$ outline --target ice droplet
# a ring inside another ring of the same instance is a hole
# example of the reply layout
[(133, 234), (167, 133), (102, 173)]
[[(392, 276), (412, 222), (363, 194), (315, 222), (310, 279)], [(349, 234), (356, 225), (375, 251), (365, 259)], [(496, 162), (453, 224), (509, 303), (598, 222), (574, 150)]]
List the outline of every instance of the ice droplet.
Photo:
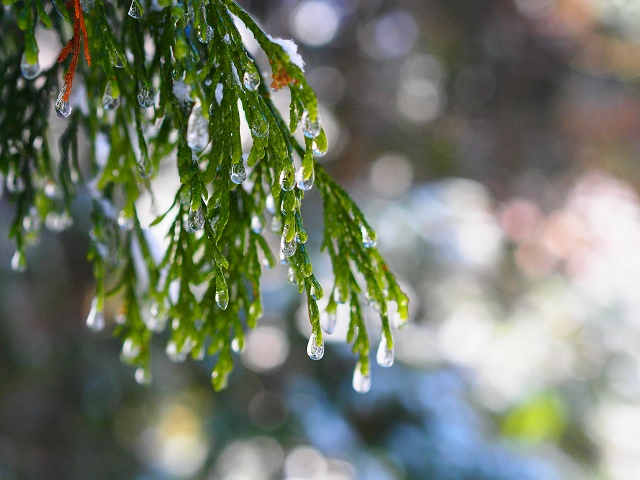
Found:
[(129, 16), (135, 19), (140, 19), (144, 13), (144, 9), (142, 5), (139, 0), (132, 0), (128, 13)]
[(71, 216), (65, 211), (60, 213), (54, 212), (50, 212), (45, 219), (45, 226), (50, 230), (54, 232), (61, 232), (73, 225), (73, 220)]
[(222, 310), (226, 310), (228, 303), (229, 299), (228, 292), (226, 289), (221, 291), (216, 291), (215, 298), (217, 304)]
[(251, 221), (251, 229), (253, 232), (258, 234), (261, 233), (264, 227), (264, 223), (262, 215), (253, 215)]
[(191, 343), (187, 340), (184, 345), (182, 349), (178, 349), (177, 343), (174, 340), (170, 340), (167, 344), (165, 351), (166, 355), (172, 362), (177, 363), (184, 362), (186, 359), (191, 349)]
[(161, 333), (166, 327), (168, 320), (166, 313), (166, 309), (161, 309), (157, 303), (154, 303), (148, 311), (141, 310), (141, 315), (144, 323), (148, 330), (154, 333)]
[(313, 120), (310, 117), (308, 112), (305, 112), (303, 119), (303, 125), (302, 127), (304, 136), (312, 139), (317, 138), (320, 134), (322, 128), (319, 119)]
[(273, 215), (276, 211), (275, 206), (275, 201), (273, 195), (270, 194), (266, 196), (265, 202), (265, 206), (268, 212)]
[(38, 61), (32, 64), (27, 59), (26, 52), (22, 56), (20, 67), (21, 67), (21, 72), (23, 77), (28, 80), (31, 80), (35, 78), (39, 75), (41, 71), (41, 67)]
[(244, 182), (247, 177), (246, 172), (243, 161), (239, 161), (238, 163), (233, 163), (231, 167), (230, 176), (231, 181), (236, 184), (240, 184)]
[(276, 216), (275, 215), (272, 219), (270, 228), (272, 232), (276, 234), (280, 234), (282, 230), (282, 222), (280, 217)]
[(55, 182), (52, 180), (47, 180), (44, 186), (43, 190), (46, 197), (50, 199), (57, 199), (61, 198), (61, 193)]
[(134, 222), (132, 218), (127, 216), (127, 215), (125, 211), (121, 211), (118, 216), (117, 221), (118, 225), (122, 230), (127, 231), (132, 230), (134, 225)]
[(324, 312), (321, 318), (321, 326), (324, 332), (330, 335), (334, 332), (337, 322), (337, 316), (335, 312)]
[(226, 44), (231, 44), (231, 41), (228, 33), (226, 34), (225, 34), (223, 38), (223, 42)]
[(313, 141), (312, 144), (312, 152), (314, 156), (318, 157), (322, 157), (327, 153), (327, 149), (325, 148), (320, 148), (316, 142), (317, 141)]
[(197, 210), (193, 210), (189, 213), (188, 218), (188, 225), (191, 231), (196, 231), (200, 230), (204, 228), (205, 220), (203, 212), (200, 205)]
[(152, 380), (152, 376), (150, 371), (143, 367), (138, 367), (135, 372), (135, 379), (138, 384), (143, 386), (147, 386), (151, 384)]
[(319, 360), (323, 357), (324, 353), (324, 341), (323, 338), (320, 344), (317, 343), (317, 337), (315, 332), (310, 336), (307, 348), (307, 353), (309, 357), (313, 360)]
[(140, 355), (141, 349), (140, 345), (134, 342), (132, 338), (127, 338), (122, 346), (121, 357), (125, 360), (134, 360)]
[(370, 371), (365, 374), (362, 373), (362, 365), (359, 361), (356, 366), (354, 371), (352, 383), (353, 389), (357, 392), (362, 394), (366, 393), (370, 390), (371, 386), (371, 380)]
[(245, 345), (244, 341), (240, 341), (240, 339), (236, 337), (232, 340), (231, 345), (231, 347), (232, 351), (238, 354), (242, 353), (245, 349)]
[(197, 35), (198, 39), (201, 43), (206, 44), (210, 43), (213, 38), (214, 32), (212, 26), (205, 23), (200, 26), (197, 31)]
[(193, 109), (189, 118), (187, 130), (187, 142), (189, 147), (196, 152), (201, 152), (206, 148), (209, 143), (208, 121), (204, 118), (201, 107), (198, 105)]
[(66, 118), (70, 116), (72, 109), (68, 101), (64, 101), (64, 96), (66, 91), (66, 87), (63, 87), (60, 92), (55, 103), (55, 111), (58, 117), (62, 118)]
[(148, 157), (142, 156), (137, 162), (138, 171), (140, 175), (142, 178), (146, 178), (150, 175), (151, 171), (151, 165), (150, 161)]
[(303, 165), (297, 172), (296, 175), (297, 186), (299, 190), (307, 191), (311, 189), (313, 185), (315, 176), (313, 168), (311, 168), (311, 172), (309, 176), (305, 180), (305, 176), (309, 174)]
[(23, 178), (17, 174), (15, 170), (12, 167), (8, 172), (6, 178), (6, 185), (7, 189), (10, 193), (19, 194), (25, 191), (25, 183)]
[(120, 97), (113, 97), (112, 86), (110, 82), (108, 82), (105, 89), (102, 99), (102, 105), (105, 110), (115, 110), (120, 104)]
[(364, 226), (361, 227), (362, 238), (362, 242), (365, 248), (374, 248), (377, 244), (377, 238), (375, 232), (371, 230)]
[(254, 117), (253, 122), (251, 126), (251, 131), (253, 136), (257, 138), (266, 138), (269, 134), (269, 126), (268, 122), (262, 113), (257, 113)]
[(137, 97), (139, 104), (144, 108), (148, 108), (152, 107), (155, 103), (155, 92), (153, 88), (143, 85), (138, 94)]
[(256, 68), (252, 65), (246, 69), (243, 76), (243, 84), (246, 89), (253, 92), (257, 90), (261, 82), (260, 75)]
[(294, 237), (289, 243), (286, 239), (287, 234), (284, 231), (281, 238), (281, 252), (284, 257), (288, 258), (294, 255), (296, 251), (297, 247), (297, 243)]
[(94, 332), (99, 332), (103, 330), (105, 326), (105, 320), (103, 310), (98, 308), (98, 298), (94, 297), (92, 301), (90, 311), (86, 320), (86, 324), (89, 329)]
[(284, 169), (280, 174), (279, 181), (280, 186), (282, 190), (287, 191), (291, 191), (295, 186), (295, 176), (292, 171), (288, 169)]
[(383, 334), (377, 351), (376, 359), (378, 364), (382, 367), (387, 368), (392, 366), (394, 362), (394, 351), (393, 347), (390, 347), (385, 334)]
[(26, 258), (22, 250), (17, 250), (14, 254), (11, 259), (11, 267), (13, 271), (20, 273), (26, 272)]

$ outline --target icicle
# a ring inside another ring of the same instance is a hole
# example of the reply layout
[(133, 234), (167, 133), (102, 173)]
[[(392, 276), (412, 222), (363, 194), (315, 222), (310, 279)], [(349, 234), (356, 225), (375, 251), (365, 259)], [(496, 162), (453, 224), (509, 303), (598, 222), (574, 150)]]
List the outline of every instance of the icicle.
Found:
[(14, 254), (11, 259), (11, 267), (13, 271), (20, 273), (26, 272), (26, 258), (22, 250), (16, 250)]
[(230, 178), (232, 182), (236, 184), (240, 184), (244, 182), (247, 178), (246, 171), (244, 166), (244, 162), (242, 160), (237, 163), (233, 163), (231, 167)]
[(132, 0), (128, 13), (129, 16), (135, 19), (140, 19), (144, 13), (144, 9), (140, 1), (138, 0)]
[(155, 103), (155, 92), (153, 88), (143, 85), (138, 94), (137, 97), (139, 104), (144, 108), (148, 108), (152, 107)]
[(197, 30), (197, 36), (200, 43), (206, 44), (210, 43), (213, 38), (214, 32), (212, 26), (204, 22)]
[(138, 384), (142, 386), (147, 386), (151, 384), (152, 380), (152, 376), (149, 370), (143, 367), (138, 367), (135, 372), (135, 379)]
[(249, 62), (246, 66), (245, 71), (243, 77), (243, 84), (246, 89), (253, 92), (257, 90), (260, 84), (261, 80), (260, 75), (253, 62)]
[(41, 71), (41, 67), (38, 61), (32, 64), (28, 60), (25, 52), (22, 56), (20, 67), (21, 67), (21, 72), (23, 77), (28, 80), (31, 80), (35, 78), (39, 75)]
[(205, 220), (201, 205), (196, 209), (198, 210), (193, 210), (189, 213), (188, 218), (188, 226), (190, 230), (195, 232), (204, 228)]
[(66, 87), (64, 86), (60, 91), (55, 104), (55, 111), (57, 115), (62, 118), (66, 118), (69, 117), (72, 111), (72, 107), (70, 106), (69, 102), (64, 100), (64, 96), (66, 91)]
[(308, 112), (305, 112), (303, 119), (303, 125), (302, 127), (304, 136), (312, 139), (317, 138), (320, 134), (322, 128), (320, 123), (318, 119), (312, 121)]
[(102, 99), (102, 105), (105, 110), (115, 110), (120, 104), (120, 97), (114, 97), (113, 95), (111, 82), (108, 82), (105, 89)]
[(103, 330), (105, 326), (105, 320), (103, 310), (98, 308), (98, 298), (94, 297), (92, 301), (91, 307), (90, 311), (86, 320), (86, 324), (89, 329), (94, 332), (99, 332)]
[(323, 357), (324, 353), (324, 341), (323, 338), (319, 345), (317, 342), (317, 337), (315, 332), (310, 336), (307, 348), (307, 353), (309, 357), (313, 360), (319, 360)]
[(394, 351), (393, 347), (390, 347), (386, 336), (383, 332), (381, 339), (377, 352), (376, 359), (378, 364), (382, 367), (387, 368), (392, 366), (394, 362)]
[(337, 322), (337, 316), (335, 311), (333, 312), (324, 312), (321, 318), (321, 326), (324, 332), (330, 335), (334, 332)]
[[(307, 191), (311, 189), (313, 185), (315, 175), (312, 167), (309, 175), (307, 171), (303, 165), (298, 171), (296, 175), (297, 186), (299, 190)], [(308, 178), (304, 177), (308, 174)]]
[(362, 373), (362, 365), (359, 361), (356, 366), (354, 371), (352, 385), (355, 391), (362, 394), (366, 393), (370, 390), (371, 386), (371, 380), (370, 371), (365, 374)]
[(209, 127), (208, 121), (204, 118), (201, 106), (197, 104), (193, 109), (189, 118), (187, 129), (187, 142), (189, 147), (196, 152), (201, 152), (206, 148), (209, 143), (210, 138), (209, 137), (208, 127)]

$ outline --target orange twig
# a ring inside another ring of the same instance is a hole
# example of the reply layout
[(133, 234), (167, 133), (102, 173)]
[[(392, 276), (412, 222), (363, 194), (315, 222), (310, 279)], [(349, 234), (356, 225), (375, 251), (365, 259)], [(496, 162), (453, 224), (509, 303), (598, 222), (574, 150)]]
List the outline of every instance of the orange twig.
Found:
[(58, 59), (58, 63), (62, 63), (72, 53), (72, 58), (69, 69), (65, 75), (64, 82), (64, 86), (65, 90), (63, 96), (63, 101), (69, 101), (70, 94), (80, 53), (80, 37), (82, 37), (84, 44), (84, 55), (89, 66), (91, 63), (88, 44), (88, 38), (84, 21), (83, 13), (80, 4), (80, 0), (74, 0), (74, 32), (72, 37), (60, 53)]

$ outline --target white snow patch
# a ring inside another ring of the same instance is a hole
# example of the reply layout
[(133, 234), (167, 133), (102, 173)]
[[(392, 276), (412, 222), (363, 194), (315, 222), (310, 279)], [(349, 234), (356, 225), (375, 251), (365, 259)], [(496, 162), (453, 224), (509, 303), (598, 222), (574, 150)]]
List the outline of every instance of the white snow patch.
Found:
[(216, 102), (220, 107), (223, 97), (223, 84), (219, 82), (216, 86), (215, 91), (215, 98)]
[(297, 66), (304, 72), (304, 62), (301, 56), (298, 52), (298, 47), (296, 43), (292, 40), (273, 37), (267, 34), (267, 36), (271, 42), (275, 43), (281, 46), (290, 59), (291, 63)]

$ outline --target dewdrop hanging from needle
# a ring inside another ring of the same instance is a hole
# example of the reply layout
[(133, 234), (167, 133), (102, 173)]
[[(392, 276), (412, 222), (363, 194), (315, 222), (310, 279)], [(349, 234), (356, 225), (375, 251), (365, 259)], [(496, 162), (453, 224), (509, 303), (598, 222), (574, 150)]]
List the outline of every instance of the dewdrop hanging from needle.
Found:
[(61, 90), (55, 105), (56, 114), (61, 117), (66, 118), (71, 114), (71, 108), (69, 104), (69, 98), (78, 61), (80, 52), (80, 36), (82, 35), (84, 50), (84, 55), (90, 67), (91, 61), (89, 51), (87, 34), (82, 11), (80, 4), (80, 0), (74, 0), (74, 32), (72, 37), (60, 53), (58, 59), (58, 63), (62, 63), (72, 53), (72, 58), (69, 69), (65, 75), (63, 88)]

